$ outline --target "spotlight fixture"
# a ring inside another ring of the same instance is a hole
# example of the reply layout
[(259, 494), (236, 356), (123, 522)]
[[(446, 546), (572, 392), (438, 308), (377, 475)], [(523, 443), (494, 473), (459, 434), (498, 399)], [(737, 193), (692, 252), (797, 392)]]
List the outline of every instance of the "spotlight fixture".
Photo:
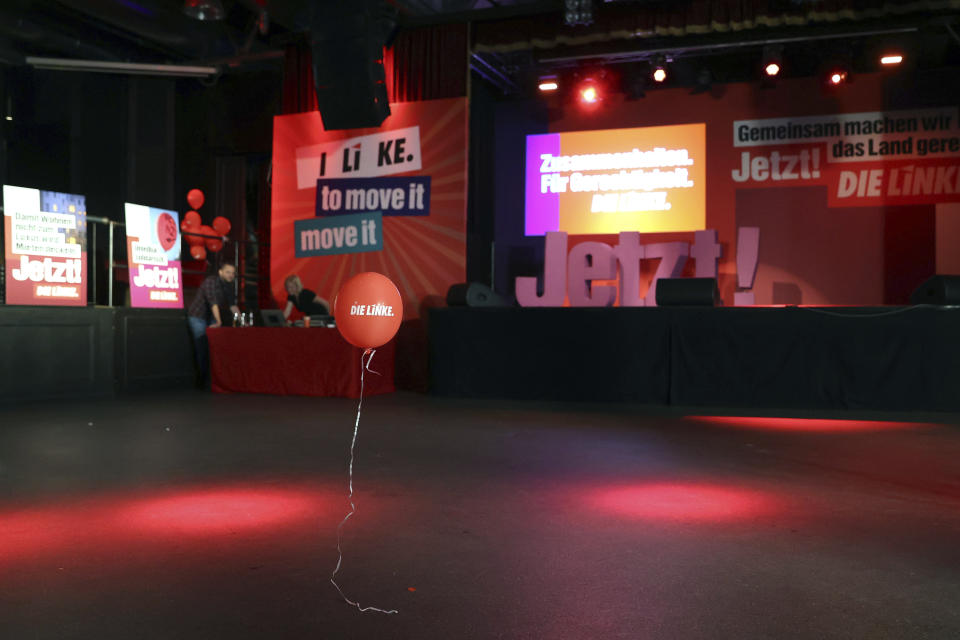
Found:
[(549, 92), (556, 91), (559, 86), (556, 76), (544, 76), (539, 78), (538, 87), (539, 91), (544, 92)]
[(880, 60), (881, 65), (887, 66), (891, 66), (898, 65), (903, 62), (903, 56), (899, 54), (886, 54), (881, 57)]
[(667, 79), (666, 62), (662, 56), (658, 56), (652, 63), (653, 70), (652, 75), (653, 80), (658, 83), (662, 83)]
[(593, 23), (593, 0), (564, 0), (564, 21), (567, 26), (587, 26)]
[(846, 70), (839, 69), (831, 71), (828, 77), (828, 82), (834, 86), (838, 86), (847, 82), (849, 75)]
[(599, 99), (599, 93), (596, 87), (592, 83), (580, 88), (579, 95), (581, 102), (588, 104), (595, 104)]
[(225, 10), (221, 0), (184, 0), (183, 13), (192, 18), (203, 21), (216, 21), (223, 20), (225, 16)]
[(625, 68), (621, 76), (621, 89), (627, 100), (634, 100), (644, 98), (647, 85), (647, 72), (646, 67), (636, 63), (633, 63)]
[(783, 47), (780, 45), (768, 45), (763, 48), (761, 67), (763, 72), (761, 77), (763, 85), (769, 87), (774, 86), (776, 80), (778, 79), (783, 68)]
[(703, 66), (698, 73), (695, 86), (693, 88), (690, 93), (693, 95), (709, 92), (711, 90), (714, 79), (713, 75), (709, 68)]

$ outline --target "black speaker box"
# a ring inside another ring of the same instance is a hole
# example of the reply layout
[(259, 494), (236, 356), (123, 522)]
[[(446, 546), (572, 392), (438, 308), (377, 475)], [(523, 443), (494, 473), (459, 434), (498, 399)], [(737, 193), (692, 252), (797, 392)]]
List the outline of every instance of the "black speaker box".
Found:
[(448, 306), (490, 307), (495, 306), (502, 306), (506, 303), (502, 298), (488, 287), (479, 283), (463, 283), (452, 285), (449, 289), (447, 294), (446, 301)]
[(934, 275), (916, 288), (910, 297), (910, 304), (956, 305), (960, 305), (960, 275)]
[(704, 306), (711, 307), (719, 305), (719, 296), (716, 278), (662, 278), (657, 281), (655, 296), (657, 306)]
[(315, 2), (311, 25), (311, 44), (315, 89), (319, 109), (325, 130), (330, 130), (378, 127), (390, 113), (383, 63), (383, 49), (396, 25), (396, 18), (379, 0), (352, 0), (348, 2), (338, 1)]

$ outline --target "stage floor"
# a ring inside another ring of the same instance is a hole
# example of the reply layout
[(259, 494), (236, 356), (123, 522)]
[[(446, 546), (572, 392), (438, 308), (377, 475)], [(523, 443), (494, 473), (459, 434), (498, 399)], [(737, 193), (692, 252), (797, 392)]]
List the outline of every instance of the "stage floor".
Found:
[(359, 612), (342, 601), (328, 580), (336, 561), (335, 528), (347, 510), (346, 466), (356, 402), (332, 398), (230, 396), (182, 392), (0, 409), (0, 639), (466, 638), (553, 639), (584, 638), (957, 638), (960, 630), (960, 415), (794, 413), (777, 419), (687, 419), (682, 409), (464, 401), (403, 394), (367, 398), (361, 419), (355, 481), (357, 512), (346, 526), (340, 583), (347, 595), (364, 605), (400, 609), (396, 616)]

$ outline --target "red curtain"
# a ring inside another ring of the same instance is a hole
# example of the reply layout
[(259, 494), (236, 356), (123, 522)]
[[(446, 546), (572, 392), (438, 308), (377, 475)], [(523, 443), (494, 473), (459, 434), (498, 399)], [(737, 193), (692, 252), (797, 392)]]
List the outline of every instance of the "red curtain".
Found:
[[(391, 47), (385, 50), (384, 60), (388, 97), (390, 103), (465, 96), (467, 84), (468, 49), (467, 24), (454, 24), (413, 29), (400, 32)], [(285, 56), (282, 108), (284, 114), (316, 110), (317, 105), (313, 82), (312, 62), (309, 43), (289, 44)]]

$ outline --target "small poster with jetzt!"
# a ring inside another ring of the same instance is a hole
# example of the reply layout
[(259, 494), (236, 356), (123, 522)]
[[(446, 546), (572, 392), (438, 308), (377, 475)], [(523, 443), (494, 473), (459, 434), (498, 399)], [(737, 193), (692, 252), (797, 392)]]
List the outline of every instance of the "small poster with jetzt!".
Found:
[(131, 307), (169, 308), (183, 308), (182, 282), (181, 277), (179, 216), (177, 212), (147, 206), (125, 203), (125, 209)]

